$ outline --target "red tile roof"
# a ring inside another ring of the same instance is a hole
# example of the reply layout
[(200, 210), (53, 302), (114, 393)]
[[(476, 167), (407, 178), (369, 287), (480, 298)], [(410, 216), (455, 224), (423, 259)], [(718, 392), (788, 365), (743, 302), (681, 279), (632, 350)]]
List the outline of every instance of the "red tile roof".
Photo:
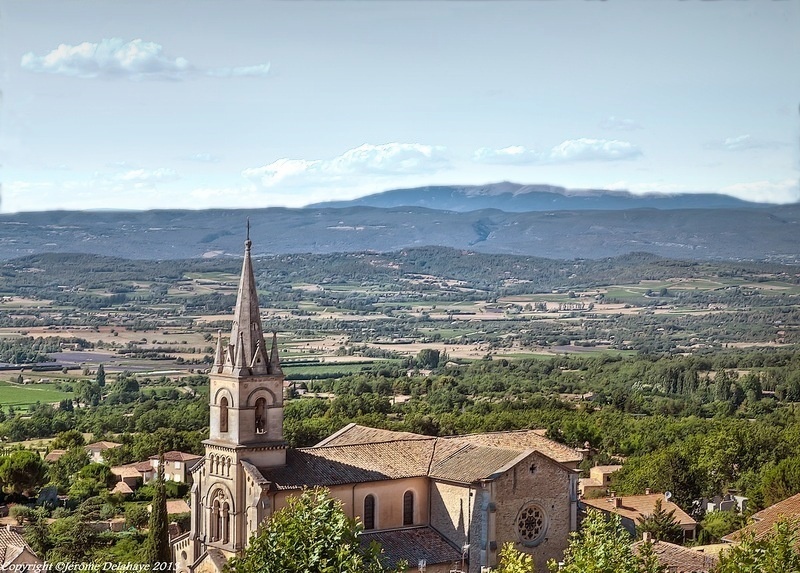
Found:
[(800, 493), (799, 493), (752, 515), (752, 523), (739, 530), (735, 531), (728, 535), (723, 537), (722, 540), (728, 542), (738, 542), (744, 533), (752, 533), (757, 540), (762, 538), (771, 533), (776, 523), (783, 518), (795, 519), (800, 518)]
[[(715, 568), (719, 561), (716, 556), (703, 553), (693, 549), (670, 543), (661, 541), (657, 541), (652, 544), (654, 554), (658, 560), (659, 564), (666, 567), (669, 573), (707, 573), (711, 571)], [(640, 541), (632, 545), (633, 552), (638, 554), (643, 544), (650, 542)]]
[[(181, 461), (191, 461), (199, 459), (203, 456), (177, 451), (168, 451), (163, 454), (164, 460), (168, 462)], [(153, 460), (157, 460), (161, 457), (158, 455), (153, 455), (149, 459)]]
[(696, 521), (673, 502), (666, 500), (663, 494), (659, 493), (635, 496), (623, 496), (615, 499), (621, 499), (622, 507), (614, 507), (614, 498), (583, 499), (582, 503), (587, 506), (607, 512), (614, 513), (631, 520), (636, 523), (644, 516), (652, 514), (657, 500), (661, 500), (663, 509), (668, 512), (674, 511), (674, 518), (681, 526), (692, 525), (697, 525)]
[(394, 569), (400, 561), (406, 561), (410, 571), (416, 571), (419, 561), (424, 559), (429, 566), (436, 564), (460, 564), (461, 552), (446, 541), (444, 537), (430, 527), (413, 528), (371, 532), (362, 532), (359, 536), (360, 543), (365, 546), (374, 540), (382, 546), (385, 565)]

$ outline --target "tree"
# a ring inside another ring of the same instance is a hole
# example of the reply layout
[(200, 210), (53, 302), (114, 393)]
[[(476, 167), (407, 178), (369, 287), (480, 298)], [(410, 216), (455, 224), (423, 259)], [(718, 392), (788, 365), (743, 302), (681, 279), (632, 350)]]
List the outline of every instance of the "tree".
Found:
[(167, 508), (166, 507), (166, 490), (164, 482), (164, 458), (162, 453), (159, 458), (158, 471), (155, 486), (155, 494), (153, 498), (150, 518), (148, 524), (148, 533), (145, 543), (145, 562), (151, 564), (154, 570), (161, 565), (156, 564), (170, 563), (172, 559), (169, 541)]
[(752, 532), (746, 533), (738, 544), (721, 553), (719, 564), (713, 573), (780, 573), (796, 571), (800, 571), (800, 554), (796, 548), (798, 540), (798, 521), (780, 520), (775, 526), (771, 534), (756, 540)]
[(496, 573), (535, 573), (535, 568), (532, 556), (516, 549), (512, 542), (508, 542), (503, 545), (499, 554), (499, 563), (497, 568), (495, 569)]
[(440, 351), (435, 349), (425, 348), (418, 352), (416, 360), (420, 367), (434, 369), (439, 365), (440, 359)]
[(47, 469), (41, 458), (37, 453), (27, 450), (17, 450), (2, 459), (0, 463), (0, 481), (3, 485), (3, 489), (8, 493), (23, 494), (32, 494), (40, 487), (46, 483), (47, 477)]
[[(52, 449), (59, 449), (68, 450), (74, 447), (83, 447), (85, 444), (85, 439), (81, 432), (73, 429), (62, 432), (57, 435), (50, 445)], [(72, 404), (71, 399), (68, 403)]]
[(581, 525), (580, 531), (573, 533), (564, 554), (564, 566), (560, 568), (558, 563), (552, 560), (547, 564), (550, 571), (564, 573), (659, 573), (663, 570), (647, 549), (641, 557), (632, 552), (630, 534), (621, 526), (621, 518), (615, 514), (607, 518), (598, 510), (590, 510)]
[(98, 367), (96, 373), (95, 381), (100, 388), (104, 387), (106, 382), (106, 377), (104, 367), (102, 363)]
[(662, 501), (659, 497), (656, 501), (653, 513), (642, 517), (637, 527), (637, 533), (640, 538), (643, 532), (651, 533), (654, 540), (675, 543), (681, 543), (683, 539), (683, 533), (682, 529), (674, 516), (675, 510), (667, 512), (662, 505)]
[(378, 544), (374, 542), (367, 547), (362, 546), (357, 538), (362, 526), (346, 516), (339, 501), (331, 498), (326, 489), (314, 488), (289, 499), (286, 507), (276, 512), (251, 540), (249, 545), (242, 555), (229, 562), (230, 571), (237, 573), (299, 573), (309, 571), (324, 573), (370, 573), (399, 572), (405, 569), (404, 564), (400, 564), (394, 569), (385, 567), (380, 558), (381, 550)]

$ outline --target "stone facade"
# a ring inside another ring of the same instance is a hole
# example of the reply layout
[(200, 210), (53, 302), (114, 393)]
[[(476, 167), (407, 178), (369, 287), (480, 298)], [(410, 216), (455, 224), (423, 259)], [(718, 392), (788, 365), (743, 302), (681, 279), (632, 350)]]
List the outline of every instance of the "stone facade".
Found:
[(388, 560), (407, 561), (413, 571), (423, 559), (429, 571), (466, 570), (477, 573), (483, 567), (496, 565), (499, 550), (507, 540), (534, 556), (538, 570), (544, 570), (547, 558), (559, 559), (576, 524), (577, 470), (581, 455), (532, 431), (525, 431), (442, 438), (349, 425), (312, 448), (289, 450), (283, 439), (283, 379), (275, 336), (268, 353), (262, 331), (248, 238), (231, 334), (226, 346), (219, 335), (214, 366), (210, 375), (210, 437), (205, 443), (205, 458), (192, 469), (191, 530), (173, 541), (177, 573), (218, 572), (229, 558), (242, 551), (261, 524), (305, 487), (323, 486), (342, 502), (345, 513), (365, 525), (365, 537), (374, 537), (384, 546)]

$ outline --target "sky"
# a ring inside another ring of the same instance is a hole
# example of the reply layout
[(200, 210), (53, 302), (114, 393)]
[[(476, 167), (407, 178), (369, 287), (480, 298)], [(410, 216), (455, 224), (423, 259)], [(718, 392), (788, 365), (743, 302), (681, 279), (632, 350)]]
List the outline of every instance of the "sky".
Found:
[(323, 2), (188, 0), (0, 0), (0, 212), (80, 209), (224, 208), (297, 207), (318, 201), (349, 199), (390, 189), (428, 185), (481, 184), (503, 181), (649, 193), (716, 192), (756, 201), (783, 203), (800, 201), (800, 2), (789, 0), (737, 2), (621, 1), (329, 1)]

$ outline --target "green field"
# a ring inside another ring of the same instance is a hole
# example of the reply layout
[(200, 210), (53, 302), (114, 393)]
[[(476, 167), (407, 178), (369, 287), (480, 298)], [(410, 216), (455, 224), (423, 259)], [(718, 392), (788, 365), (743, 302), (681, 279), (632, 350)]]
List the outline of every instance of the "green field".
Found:
[(71, 393), (56, 390), (54, 384), (42, 384), (20, 385), (4, 381), (0, 381), (0, 405), (5, 406), (13, 405), (16, 406), (33, 404), (37, 402), (48, 403), (54, 403), (73, 396)]

